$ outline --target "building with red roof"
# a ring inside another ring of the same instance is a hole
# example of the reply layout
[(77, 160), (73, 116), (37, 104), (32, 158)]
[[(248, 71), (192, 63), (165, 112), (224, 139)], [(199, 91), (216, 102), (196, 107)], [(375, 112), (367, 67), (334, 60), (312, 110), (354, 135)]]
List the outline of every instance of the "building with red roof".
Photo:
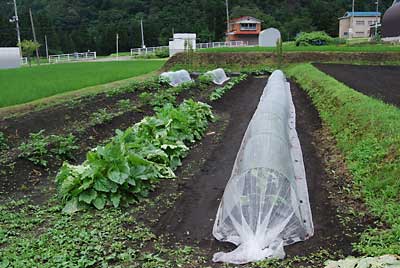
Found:
[(229, 30), (226, 34), (227, 38), (226, 37), (227, 41), (242, 41), (251, 45), (258, 45), (258, 37), (261, 30), (261, 23), (262, 21), (250, 16), (242, 16), (242, 17), (231, 19), (229, 22)]

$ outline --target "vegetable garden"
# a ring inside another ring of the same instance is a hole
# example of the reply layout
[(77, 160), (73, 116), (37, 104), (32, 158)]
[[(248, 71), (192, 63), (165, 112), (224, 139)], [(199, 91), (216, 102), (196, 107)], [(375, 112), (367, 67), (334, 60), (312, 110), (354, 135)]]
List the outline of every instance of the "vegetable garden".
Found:
[[(216, 241), (211, 233), (216, 211), (247, 127), (259, 102), (271, 68), (230, 74), (230, 80), (219, 86), (213, 84), (209, 77), (201, 74), (192, 81), (175, 87), (169, 85), (164, 79), (152, 78), (142, 82), (130, 81), (112, 90), (90, 94), (21, 114), (9, 114), (0, 120), (0, 193), (0, 267), (235, 267), (211, 263), (211, 255), (218, 251), (230, 251), (232, 246)], [(398, 159), (393, 119), (398, 117), (398, 110), (346, 88), (340, 88), (310, 65), (289, 66), (286, 71), (298, 84), (291, 81), (291, 91), (297, 116), (297, 130), (303, 152), (312, 213), (315, 226), (315, 234), (311, 239), (284, 248), (288, 257), (284, 260), (269, 259), (242, 267), (323, 267), (326, 260), (361, 254), (375, 255), (399, 253), (398, 232), (398, 206), (396, 202)], [(373, 107), (378, 115), (372, 122), (380, 122), (382, 129), (372, 128), (361, 113), (366, 107)], [(346, 104), (347, 100), (356, 98), (362, 103), (351, 110)], [(389, 187), (385, 187), (375, 178), (384, 173)], [(390, 137), (381, 142), (384, 131)], [(332, 94), (324, 92), (325, 83)], [(353, 115), (349, 123), (345, 124), (349, 114)], [(359, 127), (371, 134), (363, 135)], [(384, 212), (383, 204), (391, 208)], [(359, 140), (351, 138), (356, 134)]]

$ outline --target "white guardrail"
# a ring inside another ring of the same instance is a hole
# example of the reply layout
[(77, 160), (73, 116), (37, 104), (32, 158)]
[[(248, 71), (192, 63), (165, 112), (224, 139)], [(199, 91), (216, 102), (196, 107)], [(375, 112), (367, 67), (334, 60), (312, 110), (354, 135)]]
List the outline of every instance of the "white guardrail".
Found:
[(97, 53), (95, 52), (86, 52), (82, 53), (77, 53), (65, 54), (53, 55), (49, 55), (49, 59), (48, 57), (49, 63), (69, 62), (74, 61), (80, 61), (95, 60), (97, 57)]
[[(240, 41), (231, 41), (227, 42), (219, 42), (201, 43), (197, 43), (196, 45), (196, 49), (212, 48), (227, 47), (244, 47), (249, 46), (248, 42)], [(169, 49), (169, 46), (160, 46), (156, 47), (136, 48), (132, 48), (130, 52), (131, 56), (138, 55), (144, 55), (154, 53), (159, 50), (168, 49)]]
[(131, 56), (136, 55), (144, 55), (154, 53), (157, 51), (166, 49), (170, 49), (169, 48), (168, 46), (160, 46), (156, 47), (152, 47), (140, 48), (135, 48), (131, 49)]
[(196, 44), (196, 48), (198, 49), (209, 48), (230, 47), (244, 47), (249, 46), (248, 42), (240, 41), (229, 41), (227, 42), (216, 42), (204, 43), (200, 43)]

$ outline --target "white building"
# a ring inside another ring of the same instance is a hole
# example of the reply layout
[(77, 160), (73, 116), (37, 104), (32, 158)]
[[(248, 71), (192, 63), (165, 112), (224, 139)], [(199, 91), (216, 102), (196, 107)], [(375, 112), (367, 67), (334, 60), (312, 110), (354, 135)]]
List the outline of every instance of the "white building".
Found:
[(192, 33), (176, 33), (173, 35), (173, 39), (169, 42), (169, 53), (170, 57), (177, 53), (183, 52), (187, 49), (191, 49), (195, 50), (196, 48), (196, 34)]

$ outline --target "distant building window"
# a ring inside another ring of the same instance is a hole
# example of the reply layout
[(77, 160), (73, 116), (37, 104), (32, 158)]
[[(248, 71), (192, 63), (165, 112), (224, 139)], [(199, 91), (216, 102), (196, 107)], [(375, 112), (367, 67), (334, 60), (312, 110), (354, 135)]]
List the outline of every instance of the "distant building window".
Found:
[(368, 25), (371, 25), (375, 23), (372, 21), (368, 21)]
[(356, 32), (356, 34), (360, 35), (364, 35), (364, 32), (360, 31), (361, 32)]
[(343, 35), (346, 36), (348, 35), (348, 32), (344, 32)]
[(356, 21), (356, 25), (365, 25), (365, 21)]
[(256, 23), (244, 23), (240, 24), (240, 30), (245, 30), (243, 31), (251, 30), (249, 31), (253, 30), (256, 30)]

